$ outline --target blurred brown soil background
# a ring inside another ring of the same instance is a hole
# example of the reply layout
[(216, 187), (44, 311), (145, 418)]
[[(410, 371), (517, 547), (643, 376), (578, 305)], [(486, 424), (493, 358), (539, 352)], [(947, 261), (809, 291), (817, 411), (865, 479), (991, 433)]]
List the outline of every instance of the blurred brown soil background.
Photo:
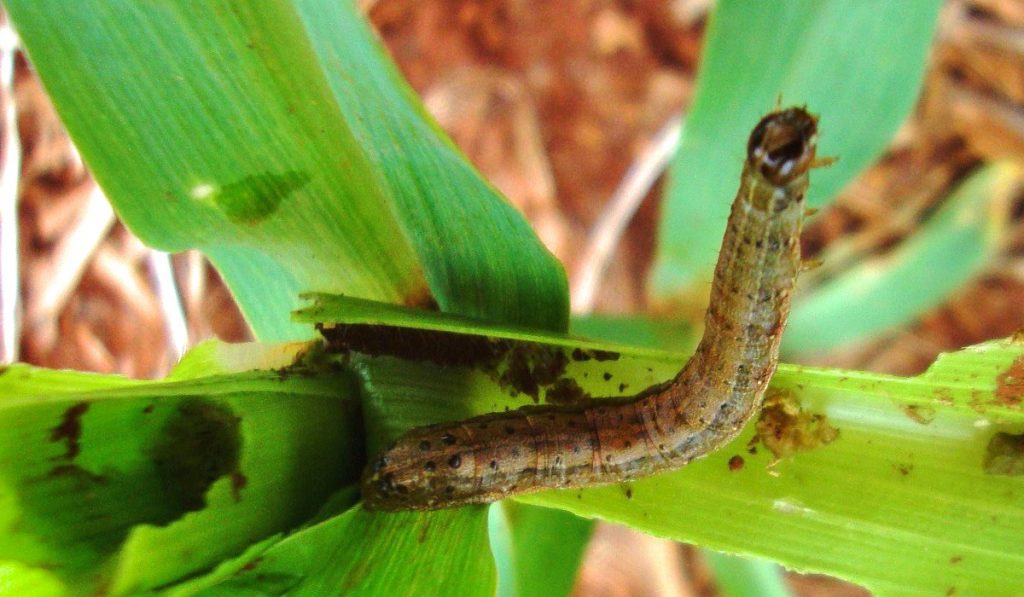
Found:
[[(362, 3), (402, 72), (474, 164), (523, 212), (574, 279), (582, 245), (629, 167), (642, 157), (658, 131), (690, 104), (710, 0), (582, 0), (538, 3), (521, 0), (380, 0)], [(169, 259), (145, 247), (116, 220), (79, 157), (24, 56), (17, 55), (13, 93), (0, 98), (7, 107), (13, 99), (22, 157), (18, 213), (20, 281), (19, 359), (36, 365), (148, 377), (161, 377), (177, 359), (181, 346), (212, 337), (235, 341), (248, 339), (246, 327), (218, 276), (199, 254), (187, 253), (170, 258), (180, 303), (160, 299), (159, 272)], [(849, 244), (851, 260), (884, 253), (914, 231), (965, 174), (988, 160), (1024, 161), (1024, 3), (1016, 0), (950, 0), (943, 11), (922, 99), (883, 157), (808, 226), (803, 241), (805, 255), (813, 257), (835, 241)], [(1018, 224), (992, 266), (914, 322), (869, 343), (818, 358), (815, 362), (907, 375), (923, 371), (939, 352), (1010, 334), (1024, 326), (1024, 231)], [(582, 568), (576, 591), (580, 595), (716, 595), (715, 583), (695, 550), (609, 526), (599, 526)], [(596, 312), (635, 313), (645, 310), (643, 287), (653, 247), (661, 185), (656, 185), (632, 220), (598, 289)], [(797, 594), (863, 594), (862, 590), (830, 579), (789, 575)], [(172, 319), (185, 324), (188, 339), (174, 338)], [(16, 146), (6, 141), (2, 159), (16, 158)], [(1013, 218), (1024, 215), (1024, 199), (1016, 197)]]

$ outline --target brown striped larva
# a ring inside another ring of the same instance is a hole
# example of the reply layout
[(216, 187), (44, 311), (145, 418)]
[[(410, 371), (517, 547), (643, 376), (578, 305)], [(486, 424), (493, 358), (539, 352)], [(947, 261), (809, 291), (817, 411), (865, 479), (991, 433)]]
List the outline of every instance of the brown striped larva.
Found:
[(815, 163), (817, 119), (802, 108), (790, 108), (765, 115), (750, 135), (740, 187), (732, 208), (714, 276), (704, 335), (694, 355), (672, 381), (654, 386), (634, 396), (594, 400), (578, 405), (544, 405), (412, 429), (370, 462), (363, 476), (362, 490), (366, 508), (376, 510), (425, 510), (493, 501), (517, 494), (547, 489), (601, 485), (623, 481), (681, 467), (732, 440), (759, 407), (777, 364), (779, 344), (800, 264), (799, 238), (809, 171)]

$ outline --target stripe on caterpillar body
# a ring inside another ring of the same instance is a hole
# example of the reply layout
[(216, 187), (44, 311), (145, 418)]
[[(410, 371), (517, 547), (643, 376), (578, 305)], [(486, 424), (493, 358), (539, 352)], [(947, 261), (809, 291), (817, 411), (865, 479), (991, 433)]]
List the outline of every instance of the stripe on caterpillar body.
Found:
[(368, 510), (423, 510), (494, 501), (511, 495), (544, 489), (591, 486), (618, 482), (677, 468), (720, 447), (735, 437), (758, 408), (776, 367), (780, 340), (800, 264), (799, 238), (809, 173), (815, 159), (817, 119), (799, 107), (767, 114), (751, 133), (739, 191), (733, 204), (713, 280), (704, 334), (695, 353), (674, 380), (647, 389), (636, 396), (594, 400), (581, 405), (544, 405), (412, 429), (370, 463), (363, 476), (362, 493)]

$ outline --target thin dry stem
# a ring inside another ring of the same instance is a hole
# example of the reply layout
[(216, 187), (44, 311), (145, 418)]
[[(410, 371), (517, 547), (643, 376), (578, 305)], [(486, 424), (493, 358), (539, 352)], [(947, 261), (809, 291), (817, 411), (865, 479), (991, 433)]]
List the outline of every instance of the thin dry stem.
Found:
[(667, 167), (678, 146), (682, 131), (682, 116), (676, 116), (671, 119), (656, 133), (649, 146), (631, 166), (589, 235), (572, 286), (572, 304), (574, 313), (585, 314), (592, 311), (598, 288), (611, 259), (628, 225), (651, 188)]
[(182, 357), (188, 347), (189, 339), (188, 324), (181, 297), (175, 278), (172, 260), (170, 254), (156, 250), (150, 250), (148, 256), (148, 262), (160, 305), (164, 323), (167, 331), (171, 356), (175, 362)]
[(18, 217), (18, 198), (20, 179), (22, 151), (17, 123), (17, 110), (14, 98), (14, 62), (19, 43), (17, 36), (10, 24), (6, 19), (0, 28), (0, 101), (3, 107), (3, 125), (2, 153), (0, 157), (0, 328), (2, 335), (0, 342), (0, 362), (14, 362), (18, 357), (20, 327), (18, 319), (20, 287), (19, 280)]
[(55, 251), (55, 260), (45, 276), (45, 281), (31, 312), (27, 314), (29, 328), (38, 328), (54, 322), (56, 316), (65, 306), (97, 248), (115, 223), (115, 215), (106, 197), (98, 186), (94, 186), (73, 228), (63, 239)]

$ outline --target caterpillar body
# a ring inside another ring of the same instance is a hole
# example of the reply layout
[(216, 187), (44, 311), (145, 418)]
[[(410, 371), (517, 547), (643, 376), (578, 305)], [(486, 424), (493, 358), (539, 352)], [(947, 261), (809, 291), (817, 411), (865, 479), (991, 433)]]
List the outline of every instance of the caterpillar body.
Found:
[(493, 501), (517, 494), (557, 488), (592, 486), (620, 482), (678, 468), (717, 449), (735, 437), (759, 407), (777, 364), (779, 346), (800, 264), (799, 240), (809, 171), (815, 164), (817, 118), (800, 107), (768, 113), (750, 134), (740, 186), (731, 211), (713, 279), (704, 333), (695, 353), (673, 380), (649, 388), (633, 396), (593, 400), (577, 405), (543, 405), (410, 430), (368, 464), (361, 485), (366, 508), (376, 510), (426, 510)]

